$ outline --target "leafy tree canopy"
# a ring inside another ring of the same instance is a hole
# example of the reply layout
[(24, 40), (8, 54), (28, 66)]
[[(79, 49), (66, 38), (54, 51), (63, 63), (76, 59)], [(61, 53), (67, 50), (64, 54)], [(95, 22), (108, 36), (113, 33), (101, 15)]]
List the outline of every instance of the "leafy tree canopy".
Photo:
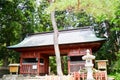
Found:
[(84, 10), (85, 12), (94, 16), (98, 16), (96, 17), (103, 15), (104, 17), (111, 18), (115, 17), (115, 13), (117, 8), (120, 3), (120, 1), (118, 0), (55, 0), (55, 2), (50, 5), (46, 10), (48, 13), (52, 12), (54, 10), (58, 11), (67, 10), (71, 10), (75, 12), (78, 12), (82, 10), (82, 11)]

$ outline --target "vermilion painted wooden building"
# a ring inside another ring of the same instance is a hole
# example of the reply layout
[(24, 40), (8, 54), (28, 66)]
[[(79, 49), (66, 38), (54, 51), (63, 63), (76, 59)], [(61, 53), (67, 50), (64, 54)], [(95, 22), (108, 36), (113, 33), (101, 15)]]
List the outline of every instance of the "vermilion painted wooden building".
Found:
[[(10, 49), (14, 49), (16, 51), (21, 53), (20, 58), (20, 74), (48, 74), (49, 64), (49, 56), (55, 55), (53, 43), (53, 32), (46, 32), (44, 33), (37, 33), (28, 35), (23, 41), (18, 44), (11, 46), (7, 47)], [(59, 44), (61, 56), (64, 55), (68, 56), (68, 73), (74, 72), (79, 70), (80, 68), (84, 67), (84, 65), (85, 61), (82, 60), (82, 56), (86, 54), (86, 49), (88, 49), (92, 52), (91, 53), (98, 50), (104, 42), (105, 40), (105, 38), (100, 38), (96, 37), (94, 31), (89, 27), (84, 27), (86, 28), (75, 29), (59, 31)]]

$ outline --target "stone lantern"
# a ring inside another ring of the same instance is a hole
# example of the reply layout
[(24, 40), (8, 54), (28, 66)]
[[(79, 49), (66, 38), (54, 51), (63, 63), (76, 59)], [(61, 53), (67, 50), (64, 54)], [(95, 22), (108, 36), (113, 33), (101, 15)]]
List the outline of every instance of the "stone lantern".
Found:
[(88, 48), (86, 52), (88, 53), (81, 58), (86, 61), (85, 66), (87, 70), (87, 80), (94, 80), (93, 75), (93, 70), (92, 69), (94, 64), (92, 62), (93, 59), (95, 59), (95, 56), (91, 55), (89, 49), (88, 51)]

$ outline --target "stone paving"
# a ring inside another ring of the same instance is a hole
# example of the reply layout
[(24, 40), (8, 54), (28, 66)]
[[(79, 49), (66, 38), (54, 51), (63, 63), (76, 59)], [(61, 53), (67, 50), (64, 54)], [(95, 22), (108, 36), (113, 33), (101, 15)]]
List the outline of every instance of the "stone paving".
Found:
[(1, 80), (23, 80), (23, 76), (21, 75), (4, 75)]
[(1, 80), (73, 80), (73, 77), (69, 75), (64, 76), (60, 77), (54, 75), (50, 75), (40, 76), (36, 76), (32, 77), (30, 76), (16, 75), (4, 75), (2, 79), (0, 79)]

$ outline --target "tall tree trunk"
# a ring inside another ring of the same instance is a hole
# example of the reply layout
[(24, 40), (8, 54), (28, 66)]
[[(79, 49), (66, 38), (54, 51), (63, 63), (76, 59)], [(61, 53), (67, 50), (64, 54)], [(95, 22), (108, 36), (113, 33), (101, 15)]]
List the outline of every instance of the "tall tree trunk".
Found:
[(64, 75), (63, 74), (61, 66), (61, 62), (60, 53), (58, 41), (58, 35), (59, 37), (57, 26), (55, 19), (55, 11), (54, 11), (52, 12), (51, 13), (51, 18), (52, 24), (54, 31), (54, 46), (56, 58), (57, 68), (57, 74), (60, 76)]

